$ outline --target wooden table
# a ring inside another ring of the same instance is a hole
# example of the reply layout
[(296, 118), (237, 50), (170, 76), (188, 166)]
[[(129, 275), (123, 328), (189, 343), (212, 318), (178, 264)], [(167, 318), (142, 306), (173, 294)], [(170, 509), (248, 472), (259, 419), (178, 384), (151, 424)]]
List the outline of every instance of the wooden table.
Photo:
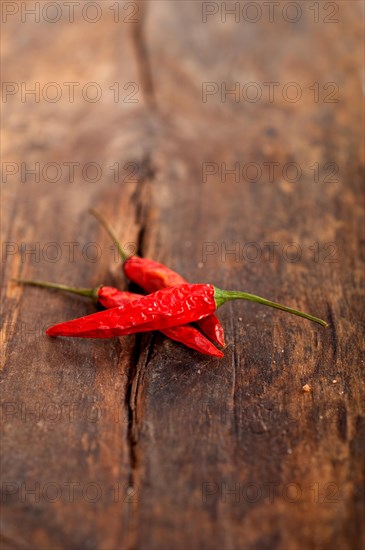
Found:
[[(273, 550), (322, 549), (355, 550), (361, 547), (363, 438), (364, 434), (361, 325), (363, 268), (362, 211), (362, 73), (363, 3), (355, 1), (282, 3), (156, 2), (84, 2), (75, 6), (41, 2), (33, 15), (34, 2), (3, 2), (3, 229), (2, 267), (6, 278), (3, 294), (2, 429), (2, 533), (4, 549)], [(44, 327), (96, 311), (93, 303), (69, 295), (16, 285), (9, 280), (13, 277), (37, 278), (89, 287), (103, 283), (128, 288), (111, 241), (87, 209), (95, 206), (112, 222), (127, 249), (169, 265), (192, 282), (211, 282), (221, 288), (243, 289), (313, 313), (330, 321), (327, 330), (295, 317), (246, 302), (229, 303), (218, 313), (226, 332), (227, 346), (223, 360), (210, 359), (156, 334), (102, 341), (46, 338)]]

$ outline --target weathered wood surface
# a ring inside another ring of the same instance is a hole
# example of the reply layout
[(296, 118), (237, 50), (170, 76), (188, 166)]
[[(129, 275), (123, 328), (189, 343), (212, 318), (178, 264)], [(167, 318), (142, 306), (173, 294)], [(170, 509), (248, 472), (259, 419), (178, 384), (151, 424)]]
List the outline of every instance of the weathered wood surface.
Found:
[[(112, 2), (101, 2), (102, 16), (98, 23), (87, 23), (76, 9), (74, 23), (69, 22), (66, 10), (58, 23), (20, 21), (20, 14), (9, 17), (3, 28), (4, 82), (40, 84), (41, 95), (47, 83), (56, 82), (62, 87), (63, 97), (55, 103), (14, 93), (3, 103), (4, 123), (3, 169), (20, 171), (2, 183), (3, 266), (2, 457), (2, 540), (4, 549), (222, 549), (328, 549), (355, 550), (361, 547), (363, 439), (364, 435), (361, 316), (361, 284), (363, 280), (361, 185), (362, 169), (362, 2), (317, 3), (319, 23), (307, 2), (297, 23), (287, 23), (281, 14), (287, 3), (281, 3), (271, 23), (266, 10), (256, 23), (229, 16), (222, 22), (222, 6), (203, 23), (201, 3), (156, 1), (139, 5), (136, 24), (122, 21), (130, 10), (121, 11), (119, 24), (113, 21)], [(192, 281), (209, 281), (223, 288), (242, 288), (312, 312), (329, 320), (328, 330), (252, 304), (237, 302), (220, 310), (228, 344), (224, 360), (211, 360), (155, 334), (110, 341), (53, 340), (42, 335), (44, 326), (94, 311), (93, 305), (80, 299), (11, 284), (10, 277), (23, 276), (93, 287), (101, 282), (126, 285), (107, 236), (86, 211), (95, 205), (113, 222), (124, 243), (131, 243), (139, 253), (167, 263)], [(237, 102), (229, 95), (224, 103), (219, 92), (202, 101), (202, 82), (228, 85), (256, 83), (264, 95), (256, 103), (245, 100), (247, 88)], [(248, 170), (254, 162), (264, 173), (256, 182), (252, 171), (222, 180), (222, 165)], [(79, 92), (87, 82), (97, 82), (103, 92), (100, 101), (90, 104)], [(288, 82), (297, 82), (304, 94), (296, 103), (284, 98), (282, 91)], [(103, 175), (92, 184), (80, 171), (89, 162), (97, 163)], [(302, 169), (301, 180), (292, 183), (282, 172), (289, 161)], [(21, 175), (21, 162), (29, 168), (40, 162), (40, 181)], [(59, 181), (52, 183), (55, 172), (41, 173), (45, 165), (52, 162), (62, 169)], [(65, 82), (78, 82), (73, 103), (68, 100)], [(336, 84), (335, 102), (327, 102), (329, 82)], [(71, 183), (66, 163), (79, 162)], [(137, 84), (136, 103), (122, 102), (134, 88)], [(119, 82), (120, 102), (115, 102), (111, 86)], [(271, 102), (265, 82), (277, 82)], [(114, 180), (113, 163), (120, 165), (119, 181)], [(219, 172), (203, 178), (206, 165)], [(274, 178), (269, 178), (269, 163), (276, 162)], [(312, 392), (303, 393), (302, 385), (309, 384)], [(127, 176), (136, 167), (137, 177)]]

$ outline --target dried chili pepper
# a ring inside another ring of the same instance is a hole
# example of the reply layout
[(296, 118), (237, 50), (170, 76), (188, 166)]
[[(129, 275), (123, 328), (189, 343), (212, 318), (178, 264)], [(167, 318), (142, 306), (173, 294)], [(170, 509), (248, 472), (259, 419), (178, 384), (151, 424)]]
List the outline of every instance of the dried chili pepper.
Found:
[(244, 299), (279, 309), (297, 315), (327, 327), (326, 322), (316, 317), (285, 306), (245, 292), (220, 290), (209, 284), (185, 284), (175, 287), (165, 288), (126, 305), (56, 325), (47, 330), (48, 336), (71, 336), (87, 338), (105, 338), (155, 330), (162, 330), (166, 328), (185, 324), (199, 320), (210, 315), (219, 307), (229, 300)]
[[(107, 309), (123, 306), (142, 297), (142, 295), (125, 291), (121, 291), (113, 287), (102, 285), (93, 289), (83, 288), (76, 288), (61, 284), (23, 279), (12, 279), (16, 282), (39, 287), (60, 290), (91, 298), (99, 303)], [(164, 335), (189, 347), (203, 354), (218, 357), (222, 357), (225, 355), (219, 350), (198, 330), (192, 326), (188, 325), (167, 328), (161, 331)]]
[[(114, 231), (105, 219), (96, 210), (92, 209), (90, 211), (98, 220), (108, 233), (113, 240), (123, 263), (123, 269), (126, 277), (147, 292), (151, 293), (166, 287), (172, 287), (188, 283), (183, 277), (171, 269), (162, 264), (149, 259), (139, 257), (134, 255), (130, 257), (124, 250), (117, 238)], [(225, 347), (224, 335), (224, 331), (220, 321), (214, 314), (198, 321), (198, 326), (210, 339), (221, 346)]]

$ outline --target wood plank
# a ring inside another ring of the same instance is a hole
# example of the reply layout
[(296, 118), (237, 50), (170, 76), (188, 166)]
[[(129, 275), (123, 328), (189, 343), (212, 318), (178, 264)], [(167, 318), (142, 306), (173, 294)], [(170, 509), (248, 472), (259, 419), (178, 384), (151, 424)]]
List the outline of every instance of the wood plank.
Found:
[[(5, 241), (19, 246), (3, 263), (7, 282), (13, 276), (35, 277), (89, 286), (104, 282), (125, 285), (107, 237), (86, 211), (96, 205), (112, 220), (125, 243), (132, 243), (141, 254), (164, 262), (192, 281), (211, 282), (219, 287), (244, 289), (315, 313), (331, 322), (327, 332), (301, 320), (251, 304), (237, 302), (224, 306), (219, 314), (226, 331), (227, 346), (224, 360), (209, 359), (155, 334), (110, 341), (52, 341), (30, 330), (93, 311), (93, 305), (72, 298), (7, 284), (4, 288), (3, 447), (2, 479), (6, 486), (2, 516), (4, 547), (32, 548), (215, 549), (361, 548), (363, 433), (363, 340), (361, 336), (363, 266), (360, 253), (362, 212), (359, 200), (363, 165), (361, 115), (361, 4), (339, 2), (338, 24), (322, 22), (329, 14), (319, 2), (319, 23), (304, 4), (299, 22), (288, 24), (278, 12), (273, 23), (264, 14), (256, 24), (228, 16), (222, 23), (222, 6), (203, 23), (201, 2), (139, 3), (138, 24), (116, 24), (105, 16), (92, 28), (79, 18), (75, 24), (23, 25), (21, 36), (12, 21), (6, 25), (5, 80), (35, 82), (95, 81), (101, 85), (105, 102), (21, 102), (16, 94), (7, 101), (5, 162), (37, 162), (94, 162), (103, 167), (101, 180), (91, 184), (79, 177), (71, 184), (63, 172), (60, 183), (20, 181), (18, 174), (3, 185)], [(134, 81), (139, 88), (137, 104), (113, 103), (109, 85)], [(116, 162), (137, 168), (137, 176), (115, 184), (111, 167)], [(243, 100), (243, 84), (250, 82), (262, 90), (263, 98), (255, 103)], [(285, 84), (296, 81), (304, 96), (295, 103), (283, 97)], [(50, 241), (59, 244), (63, 253), (54, 264), (41, 252)], [(240, 99), (221, 101), (221, 88), (239, 82)], [(91, 241), (100, 244), (101, 256), (91, 263), (81, 249)], [(20, 243), (30, 244), (40, 242), (40, 257), (22, 256)], [(94, 503), (82, 494), (82, 489), (94, 483), (102, 496)], [(202, 102), (202, 82), (217, 83), (219, 91)], [(40, 488), (39, 502), (21, 496), (20, 488), (32, 489), (37, 482)], [(63, 495), (52, 504), (44, 491), (53, 482)], [(302, 169), (302, 178), (292, 183), (289, 162)], [(333, 88), (324, 85), (335, 82), (337, 103), (323, 102)], [(231, 170), (237, 162), (241, 174), (222, 176), (223, 163)], [(265, 82), (278, 82), (272, 102)], [(65, 243), (78, 242), (72, 262)], [(67, 495), (69, 482), (76, 482), (74, 503)], [(267, 163), (277, 163), (271, 182)], [(254, 181), (252, 174), (256, 166), (263, 174)], [(70, 419), (70, 402), (76, 410)], [(319, 102), (314, 96), (318, 82)]]
[[(327, 332), (292, 318), (248, 304), (233, 303), (220, 311), (229, 343), (224, 360), (188, 359), (186, 353), (171, 355), (171, 344), (165, 343), (166, 355), (154, 352), (147, 366), (143, 358), (137, 370), (132, 405), (135, 411), (138, 485), (142, 488), (136, 547), (142, 548), (359, 548), (360, 501), (354, 477), (361, 483), (360, 433), (363, 428), (359, 318), (361, 310), (357, 299), (362, 272), (356, 249), (359, 244), (361, 211), (356, 202), (360, 192), (361, 131), (355, 120), (360, 117), (360, 90), (355, 58), (357, 31), (350, 11), (341, 7), (341, 25), (315, 25), (307, 18), (298, 25), (271, 24), (220, 24), (218, 17), (203, 25), (200, 19), (201, 5), (189, 4), (167, 7), (166, 3), (154, 3), (148, 33), (155, 79), (163, 84), (156, 88), (157, 103), (164, 117), (166, 140), (159, 146), (159, 170), (153, 189), (159, 215), (154, 226), (146, 230), (144, 254), (159, 257), (195, 281), (210, 280), (219, 287), (242, 288), (315, 312), (330, 320), (331, 326)], [(273, 103), (221, 102), (219, 93), (204, 104), (201, 99), (201, 82), (233, 83), (298, 82), (307, 96), (293, 105), (280, 98)], [(264, 162), (280, 162), (274, 181), (246, 182), (241, 175), (237, 183), (231, 174), (224, 184), (221, 172), (202, 180), (205, 162), (243, 167), (252, 161), (264, 170)], [(337, 103), (314, 103), (306, 88), (315, 82), (337, 82), (341, 100)], [(337, 163), (341, 175), (337, 182), (315, 183), (309, 167), (314, 164)], [(303, 176), (300, 182), (288, 183), (280, 175), (287, 161), (302, 166)], [(303, 256), (296, 262), (289, 262), (283, 255), (293, 241)], [(336, 243), (336, 263), (326, 262), (323, 245)], [(263, 256), (257, 261), (249, 261), (256, 249), (244, 246), (255, 242)], [(319, 241), (322, 252), (317, 262), (310, 247)], [(268, 260), (268, 242), (277, 243), (273, 261)], [(203, 251), (207, 243), (215, 243), (210, 254), (204, 263)], [(311, 384), (311, 394), (301, 391), (305, 383)], [(224, 251), (236, 250), (238, 244), (242, 257)], [(165, 24), (163, 36), (157, 32), (158, 25)]]
[[(132, 474), (128, 438), (129, 414), (126, 398), (135, 350), (134, 340), (103, 342), (54, 342), (44, 337), (44, 328), (57, 321), (93, 312), (95, 306), (83, 300), (30, 288), (22, 288), (9, 282), (13, 276), (64, 282), (84, 287), (116, 282), (125, 287), (126, 283), (120, 274), (120, 265), (105, 233), (87, 212), (91, 206), (100, 208), (124, 233), (123, 242), (136, 241), (139, 232), (138, 205), (134, 198), (142, 181), (146, 155), (145, 103), (131, 35), (131, 24), (115, 23), (105, 16), (95, 25), (87, 24), (76, 12), (74, 24), (65, 17), (59, 24), (38, 26), (30, 21), (22, 25), (11, 20), (5, 27), (9, 48), (4, 60), (5, 82), (26, 82), (29, 90), (39, 81), (41, 91), (53, 80), (62, 88), (62, 99), (56, 103), (28, 100), (22, 103), (20, 94), (9, 98), (5, 109), (6, 139), (3, 161), (16, 163), (20, 171), (3, 185), (5, 240), (9, 254), (2, 261), (8, 283), (4, 288), (3, 311), (4, 315), (3, 396), (3, 447), (6, 451), (2, 466), (5, 505), (2, 514), (4, 547), (38, 548), (112, 548), (116, 542), (125, 547), (133, 496), (129, 491)], [(122, 87), (129, 82), (139, 87), (137, 103), (114, 102), (114, 91), (108, 90), (117, 81), (121, 95), (132, 91)], [(100, 101), (93, 103), (82, 97), (81, 88), (92, 97), (94, 89), (86, 85), (95, 81), (103, 93)], [(21, 162), (30, 170), (39, 162), (40, 182), (31, 175), (21, 178)], [(43, 172), (48, 163), (56, 163), (63, 176), (53, 184), (54, 171)], [(64, 82), (76, 82), (74, 103), (70, 102)], [(93, 183), (95, 170), (86, 171), (88, 163), (94, 163), (101, 176)], [(119, 181), (115, 180), (114, 163), (119, 165)], [(74, 163), (74, 177), (70, 177), (70, 163)], [(24, 253), (36, 249), (36, 255)]]

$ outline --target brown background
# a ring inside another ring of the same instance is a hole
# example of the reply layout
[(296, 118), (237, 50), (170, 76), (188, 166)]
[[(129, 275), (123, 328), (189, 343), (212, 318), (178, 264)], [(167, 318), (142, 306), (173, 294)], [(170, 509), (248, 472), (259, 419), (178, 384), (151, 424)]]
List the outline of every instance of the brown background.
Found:
[[(3, 79), (16, 93), (3, 97), (3, 170), (18, 169), (16, 175), (3, 174), (3, 291), (2, 432), (2, 548), (123, 549), (356, 549), (361, 547), (363, 438), (364, 434), (360, 287), (363, 280), (362, 231), (362, 2), (316, 3), (318, 13), (301, 2), (302, 15), (295, 24), (285, 20), (287, 2), (281, 2), (271, 23), (266, 7), (255, 24), (253, 11), (223, 18), (222, 5), (204, 24), (201, 3), (155, 1), (120, 9), (120, 22), (113, 21), (112, 2), (100, 2), (101, 20), (90, 24), (76, 7), (74, 23), (63, 5), (61, 21), (51, 24), (52, 8), (35, 23), (31, 16), (11, 15), (3, 25)], [(252, 304), (235, 302), (218, 312), (226, 331), (225, 359), (213, 360), (155, 334), (105, 341), (51, 340), (44, 336), (45, 326), (95, 311), (93, 305), (81, 299), (12, 284), (10, 278), (18, 275), (91, 287), (103, 282), (127, 287), (108, 237), (87, 211), (94, 205), (111, 220), (124, 244), (175, 269), (192, 282), (211, 282), (219, 287), (244, 289), (317, 314), (331, 323), (326, 330), (299, 319)], [(241, 86), (254, 81), (263, 92), (258, 102), (216, 94), (202, 101), (202, 82)], [(221, 175), (222, 162), (229, 168), (255, 163), (262, 168), (262, 177)], [(88, 82), (97, 82), (103, 94), (99, 101), (92, 103), (80, 93)], [(303, 96), (295, 103), (282, 92), (289, 81), (299, 84)], [(300, 181), (289, 181), (282, 169), (291, 161), (302, 169)], [(92, 184), (93, 171), (81, 173), (89, 162), (98, 164), (101, 177)], [(50, 81), (61, 86), (62, 99), (52, 103)], [(217, 163), (218, 173), (203, 179), (206, 162)], [(78, 82), (73, 103), (69, 101), (66, 82)], [(40, 100), (20, 92), (40, 84)], [(21, 172), (39, 163), (39, 179)], [(278, 162), (272, 182), (268, 176), (267, 162)], [(278, 82), (272, 102), (265, 82)], [(65, 163), (78, 162), (72, 182)], [(116, 82), (121, 94), (118, 102), (110, 89)], [(121, 170), (117, 179), (110, 168), (116, 162)], [(318, 82), (319, 96), (315, 102), (313, 84)], [(271, 258), (267, 243), (277, 243)], [(302, 385), (309, 384), (312, 392), (303, 393)], [(213, 254), (203, 256), (209, 242)], [(314, 177), (315, 162), (319, 168), (319, 178)]]

